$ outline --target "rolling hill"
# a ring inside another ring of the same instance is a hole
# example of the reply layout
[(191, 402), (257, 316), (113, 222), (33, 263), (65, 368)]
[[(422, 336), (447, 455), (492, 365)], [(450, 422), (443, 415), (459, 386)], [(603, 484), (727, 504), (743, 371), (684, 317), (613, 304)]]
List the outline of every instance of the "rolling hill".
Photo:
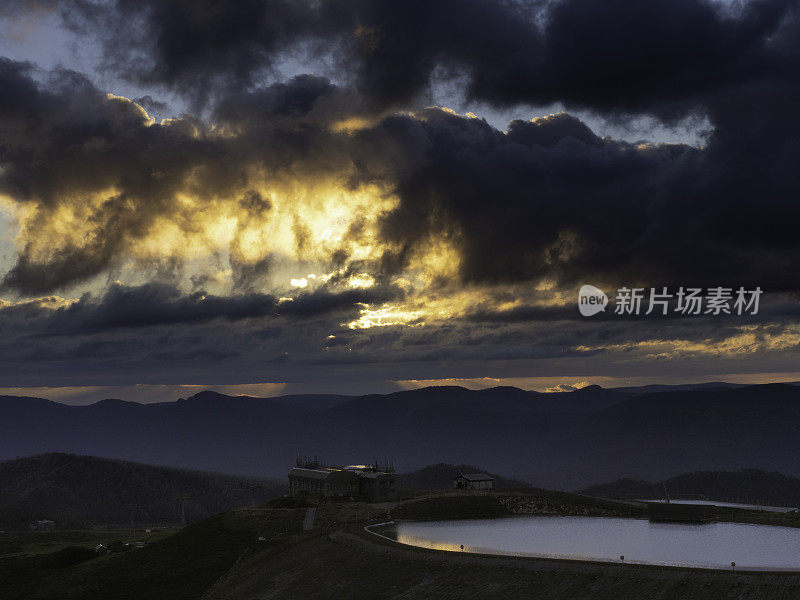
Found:
[(688, 473), (669, 478), (661, 482), (652, 482), (635, 479), (622, 479), (612, 482), (588, 487), (582, 492), (588, 495), (609, 498), (662, 498), (667, 494), (673, 498), (695, 498), (700, 497), (711, 500), (777, 506), (800, 507), (800, 478), (791, 477), (775, 472), (769, 472), (753, 469), (732, 472), (724, 471), (709, 471)]
[(178, 523), (181, 519), (181, 503), (185, 503), (186, 521), (194, 521), (241, 506), (248, 506), (255, 502), (261, 503), (285, 493), (284, 481), (242, 478), (213, 473), (161, 467), (109, 459), (58, 453), (52, 453), (0, 462), (0, 529), (25, 527), (30, 522), (43, 519), (53, 520), (59, 528), (74, 528), (95, 525), (111, 525), (130, 524), (132, 516), (140, 526), (157, 523)]

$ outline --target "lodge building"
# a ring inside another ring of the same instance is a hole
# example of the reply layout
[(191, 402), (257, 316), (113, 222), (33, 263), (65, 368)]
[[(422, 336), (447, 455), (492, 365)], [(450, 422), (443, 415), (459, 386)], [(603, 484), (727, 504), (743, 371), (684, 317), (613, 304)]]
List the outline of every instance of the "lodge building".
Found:
[(342, 467), (325, 466), (315, 462), (303, 464), (299, 462), (288, 474), (290, 495), (305, 493), (333, 497), (361, 497), (373, 502), (396, 500), (395, 473), (391, 467), (381, 468), (376, 464), (372, 466), (362, 465), (353, 465)]
[(493, 489), (493, 478), (489, 475), (481, 473), (466, 474), (460, 473), (453, 481), (453, 488), (459, 490), (489, 490)]

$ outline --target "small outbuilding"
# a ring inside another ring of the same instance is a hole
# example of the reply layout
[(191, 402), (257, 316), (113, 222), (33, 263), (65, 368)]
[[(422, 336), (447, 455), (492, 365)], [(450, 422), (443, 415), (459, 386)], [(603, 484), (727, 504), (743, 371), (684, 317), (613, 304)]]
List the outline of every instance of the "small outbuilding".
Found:
[(454, 489), (463, 490), (489, 490), (493, 489), (493, 477), (487, 474), (481, 473), (477, 473), (467, 474), (459, 473), (458, 477), (454, 478), (453, 483)]

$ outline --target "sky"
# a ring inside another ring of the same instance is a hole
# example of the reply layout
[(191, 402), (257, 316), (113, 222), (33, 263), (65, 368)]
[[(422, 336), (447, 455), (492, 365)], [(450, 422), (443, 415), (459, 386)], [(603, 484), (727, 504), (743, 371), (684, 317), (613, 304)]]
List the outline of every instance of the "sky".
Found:
[[(285, 393), (371, 393), (439, 384), (550, 390), (659, 383), (797, 381), (799, 336), (800, 177), (796, 164), (800, 143), (800, 43), (797, 0), (714, 2), (696, 0), (406, 1), (10, 0), (0, 10), (0, 393), (41, 396), (78, 404), (113, 396), (143, 402), (171, 400), (204, 389), (268, 396)], [(758, 311), (681, 313), (673, 297), (667, 314), (617, 314), (621, 288), (713, 290), (762, 290)], [(607, 293), (608, 309), (588, 318), (578, 311), (578, 290), (588, 283)]]

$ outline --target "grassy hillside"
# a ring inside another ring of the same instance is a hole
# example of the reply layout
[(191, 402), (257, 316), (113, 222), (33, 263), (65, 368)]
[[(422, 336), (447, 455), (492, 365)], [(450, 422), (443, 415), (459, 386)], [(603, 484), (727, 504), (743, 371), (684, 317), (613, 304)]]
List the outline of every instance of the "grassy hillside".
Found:
[[(185, 600), (198, 599), (248, 548), (265, 549), (278, 537), (300, 531), (304, 509), (271, 511), (266, 517), (257, 510), (245, 510), (218, 515), (189, 526), (170, 537), (150, 543), (144, 548), (98, 557), (74, 566), (56, 568), (50, 567), (52, 554), (0, 557), (0, 597), (6, 600), (113, 598), (117, 600), (148, 598), (153, 599)], [(266, 538), (259, 547), (258, 537)]]
[(58, 528), (80, 528), (95, 525), (130, 525), (133, 512), (134, 524), (180, 523), (182, 498), (189, 497), (184, 501), (187, 521), (194, 521), (241, 506), (264, 502), (285, 492), (284, 481), (242, 478), (214, 473), (160, 467), (95, 457), (53, 453), (0, 462), (0, 529), (20, 528), (35, 520), (48, 519), (55, 521)]
[(689, 473), (669, 478), (660, 482), (652, 482), (629, 478), (588, 487), (583, 492), (589, 495), (612, 498), (659, 498), (665, 496), (665, 491), (671, 498), (692, 497), (702, 497), (711, 500), (780, 506), (800, 507), (800, 478), (791, 477), (775, 472), (769, 472), (753, 469), (737, 471), (705, 471)]
[(476, 561), (463, 564), (436, 564), (417, 559), (398, 560), (393, 556), (383, 556), (333, 542), (324, 537), (315, 537), (291, 546), (272, 556), (248, 555), (204, 596), (202, 600), (332, 600), (337, 599), (362, 600), (479, 600), (656, 600), (765, 600), (797, 598), (800, 591), (800, 578), (792, 575), (758, 574), (754, 576), (723, 572), (698, 574), (657, 569), (649, 570), (580, 567), (562, 571), (533, 567), (521, 562), (500, 567)]
[(326, 532), (350, 522), (364, 523), (379, 520), (385, 515), (385, 507), (358, 502), (350, 503), (320, 502), (316, 509), (315, 530), (302, 531), (306, 508), (277, 508), (282, 502), (269, 502), (266, 507), (238, 509), (197, 522), (173, 533), (163, 532), (149, 538), (146, 546), (92, 558), (76, 565), (64, 560), (79, 549), (91, 548), (98, 541), (125, 539), (119, 532), (45, 532), (38, 534), (42, 540), (36, 547), (32, 542), (36, 535), (0, 534), (0, 599), (5, 600), (129, 600), (196, 600), (243, 557), (258, 556), (262, 561), (284, 552), (286, 548), (314, 537), (326, 536)]
[[(81, 554), (74, 546), (86, 547), (91, 541), (85, 532), (67, 540), (66, 533), (40, 534), (73, 546), (66, 552), (19, 552), (3, 555), (0, 542), (0, 597), (4, 600), (163, 600), (358, 599), (392, 598), (441, 599), (469, 598), (579, 600), (639, 600), (644, 597), (689, 600), (795, 598), (800, 591), (800, 577), (794, 574), (695, 573), (657, 568), (645, 570), (619, 565), (564, 565), (564, 569), (538, 568), (536, 562), (510, 559), (514, 564), (493, 565), (480, 560), (449, 564), (423, 561), (413, 554), (402, 560), (364, 547), (349, 546), (329, 540), (328, 533), (342, 528), (365, 536), (362, 525), (383, 519), (384, 506), (361, 503), (320, 503), (312, 531), (301, 531), (306, 508), (269, 508), (241, 509), (209, 518), (161, 539), (154, 539), (143, 548), (93, 558), (74, 565), (68, 559)], [(443, 497), (412, 501), (394, 512), (404, 518), (425, 518), (435, 512), (443, 517), (508, 515), (513, 506), (528, 505), (537, 498), (515, 493), (519, 502), (510, 506), (491, 496)], [(556, 492), (559, 502), (591, 507), (593, 500)], [(391, 543), (370, 538), (370, 543)]]

